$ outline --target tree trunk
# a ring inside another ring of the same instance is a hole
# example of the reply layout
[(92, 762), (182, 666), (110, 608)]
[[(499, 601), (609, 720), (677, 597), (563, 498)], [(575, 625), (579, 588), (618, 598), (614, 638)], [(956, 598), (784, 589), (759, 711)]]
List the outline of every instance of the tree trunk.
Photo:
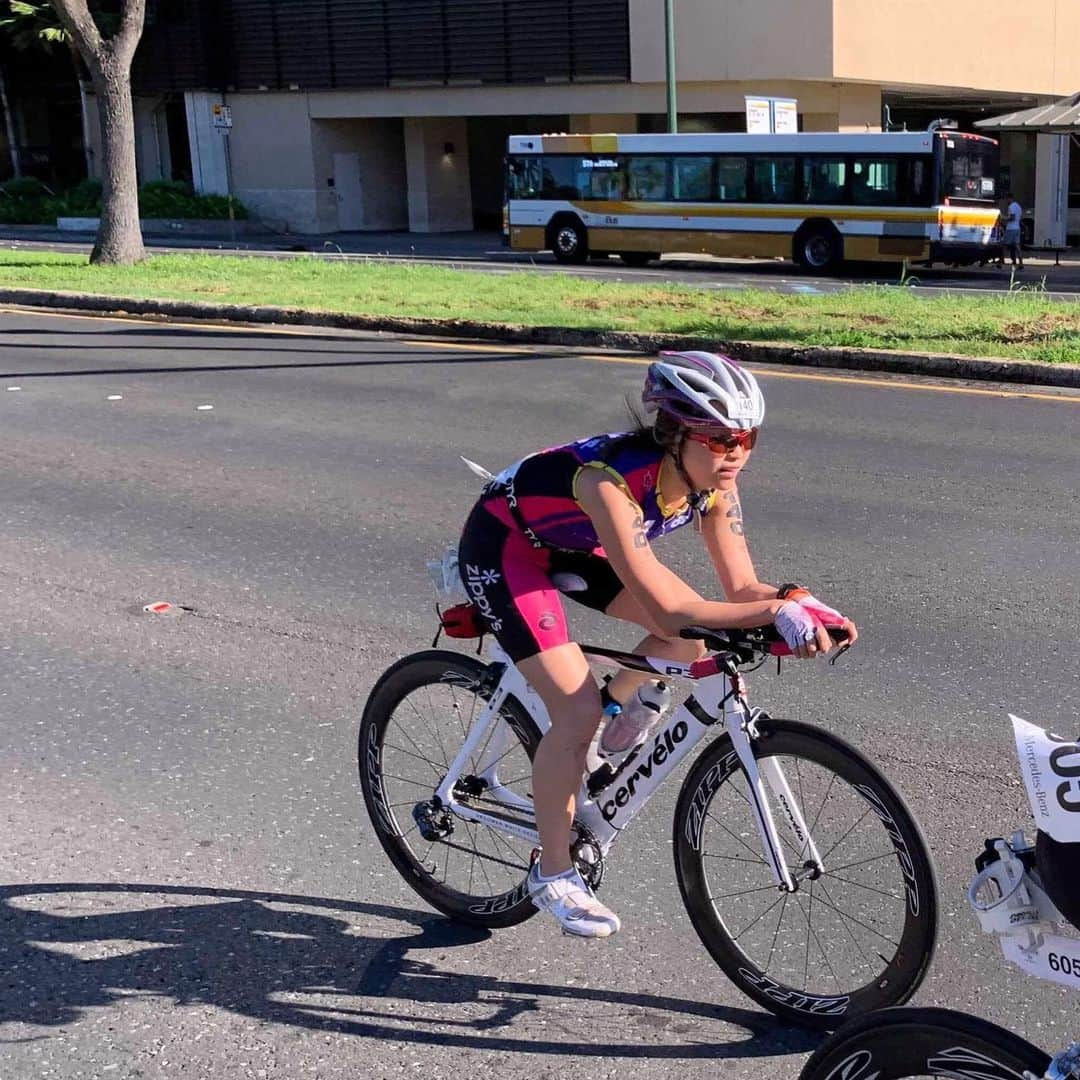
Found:
[(102, 142), (101, 152), (102, 206), (100, 225), (90, 262), (131, 264), (146, 258), (139, 218), (133, 102), (131, 92), (130, 65), (121, 63), (108, 52), (101, 59), (100, 71), (94, 73), (94, 87), (98, 100)]
[(103, 39), (85, 0), (50, 0), (60, 20), (89, 70), (98, 101), (102, 141), (100, 168), (102, 187), (101, 222), (90, 262), (130, 264), (145, 258), (139, 220), (133, 103), (130, 76), (132, 60), (142, 33), (146, 0), (122, 0), (120, 26), (114, 37)]
[(14, 118), (7, 93), (5, 75), (2, 67), (0, 67), (0, 102), (4, 116), (6, 135), (8, 141), (11, 164), (14, 177), (21, 177), (22, 173), (17, 133), (15, 129)]

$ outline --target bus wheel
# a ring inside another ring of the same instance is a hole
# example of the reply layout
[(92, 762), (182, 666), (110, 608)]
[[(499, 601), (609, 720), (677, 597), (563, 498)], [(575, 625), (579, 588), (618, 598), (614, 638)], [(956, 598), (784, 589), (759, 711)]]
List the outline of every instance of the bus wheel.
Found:
[(566, 264), (583, 264), (589, 257), (587, 231), (581, 222), (573, 218), (567, 218), (556, 222), (551, 226), (549, 237), (550, 241), (549, 245), (557, 261)]
[(793, 247), (794, 260), (803, 270), (823, 273), (832, 271), (838, 268), (843, 259), (843, 241), (835, 227), (829, 223), (817, 222), (804, 227), (796, 234)]
[(627, 265), (633, 267), (643, 267), (656, 260), (660, 257), (659, 253), (632, 251), (634, 252), (620, 252), (619, 255), (621, 260)]

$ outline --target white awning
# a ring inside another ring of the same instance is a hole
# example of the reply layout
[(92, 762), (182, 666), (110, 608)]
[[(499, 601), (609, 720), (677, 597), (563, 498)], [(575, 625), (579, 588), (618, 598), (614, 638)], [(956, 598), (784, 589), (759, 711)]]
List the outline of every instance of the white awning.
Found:
[(1080, 92), (1050, 104), (1038, 106), (975, 122), (974, 126), (984, 133), (1019, 132), (1080, 136)]

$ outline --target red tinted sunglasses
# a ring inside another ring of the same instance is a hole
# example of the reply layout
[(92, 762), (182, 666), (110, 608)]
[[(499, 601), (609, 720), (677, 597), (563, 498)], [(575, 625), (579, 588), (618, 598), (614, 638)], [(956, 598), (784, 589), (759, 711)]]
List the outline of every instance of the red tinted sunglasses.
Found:
[(711, 451), (718, 454), (727, 453), (737, 447), (741, 447), (748, 451), (753, 449), (756, 443), (759, 429), (754, 427), (746, 430), (734, 430), (720, 434), (708, 434), (692, 432), (687, 432), (687, 438), (704, 445)]

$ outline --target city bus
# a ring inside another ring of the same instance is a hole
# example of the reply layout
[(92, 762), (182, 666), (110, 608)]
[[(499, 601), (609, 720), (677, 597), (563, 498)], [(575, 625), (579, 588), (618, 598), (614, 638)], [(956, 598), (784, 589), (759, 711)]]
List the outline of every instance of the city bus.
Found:
[(511, 136), (508, 141), (504, 233), (512, 250), (551, 251), (559, 262), (577, 265), (590, 257), (618, 254), (628, 265), (642, 266), (666, 253), (789, 258), (806, 271), (827, 272), (850, 260), (968, 263), (995, 257), (999, 244), (998, 142), (986, 137), (942, 129), (914, 133), (706, 134), (567, 134)]

